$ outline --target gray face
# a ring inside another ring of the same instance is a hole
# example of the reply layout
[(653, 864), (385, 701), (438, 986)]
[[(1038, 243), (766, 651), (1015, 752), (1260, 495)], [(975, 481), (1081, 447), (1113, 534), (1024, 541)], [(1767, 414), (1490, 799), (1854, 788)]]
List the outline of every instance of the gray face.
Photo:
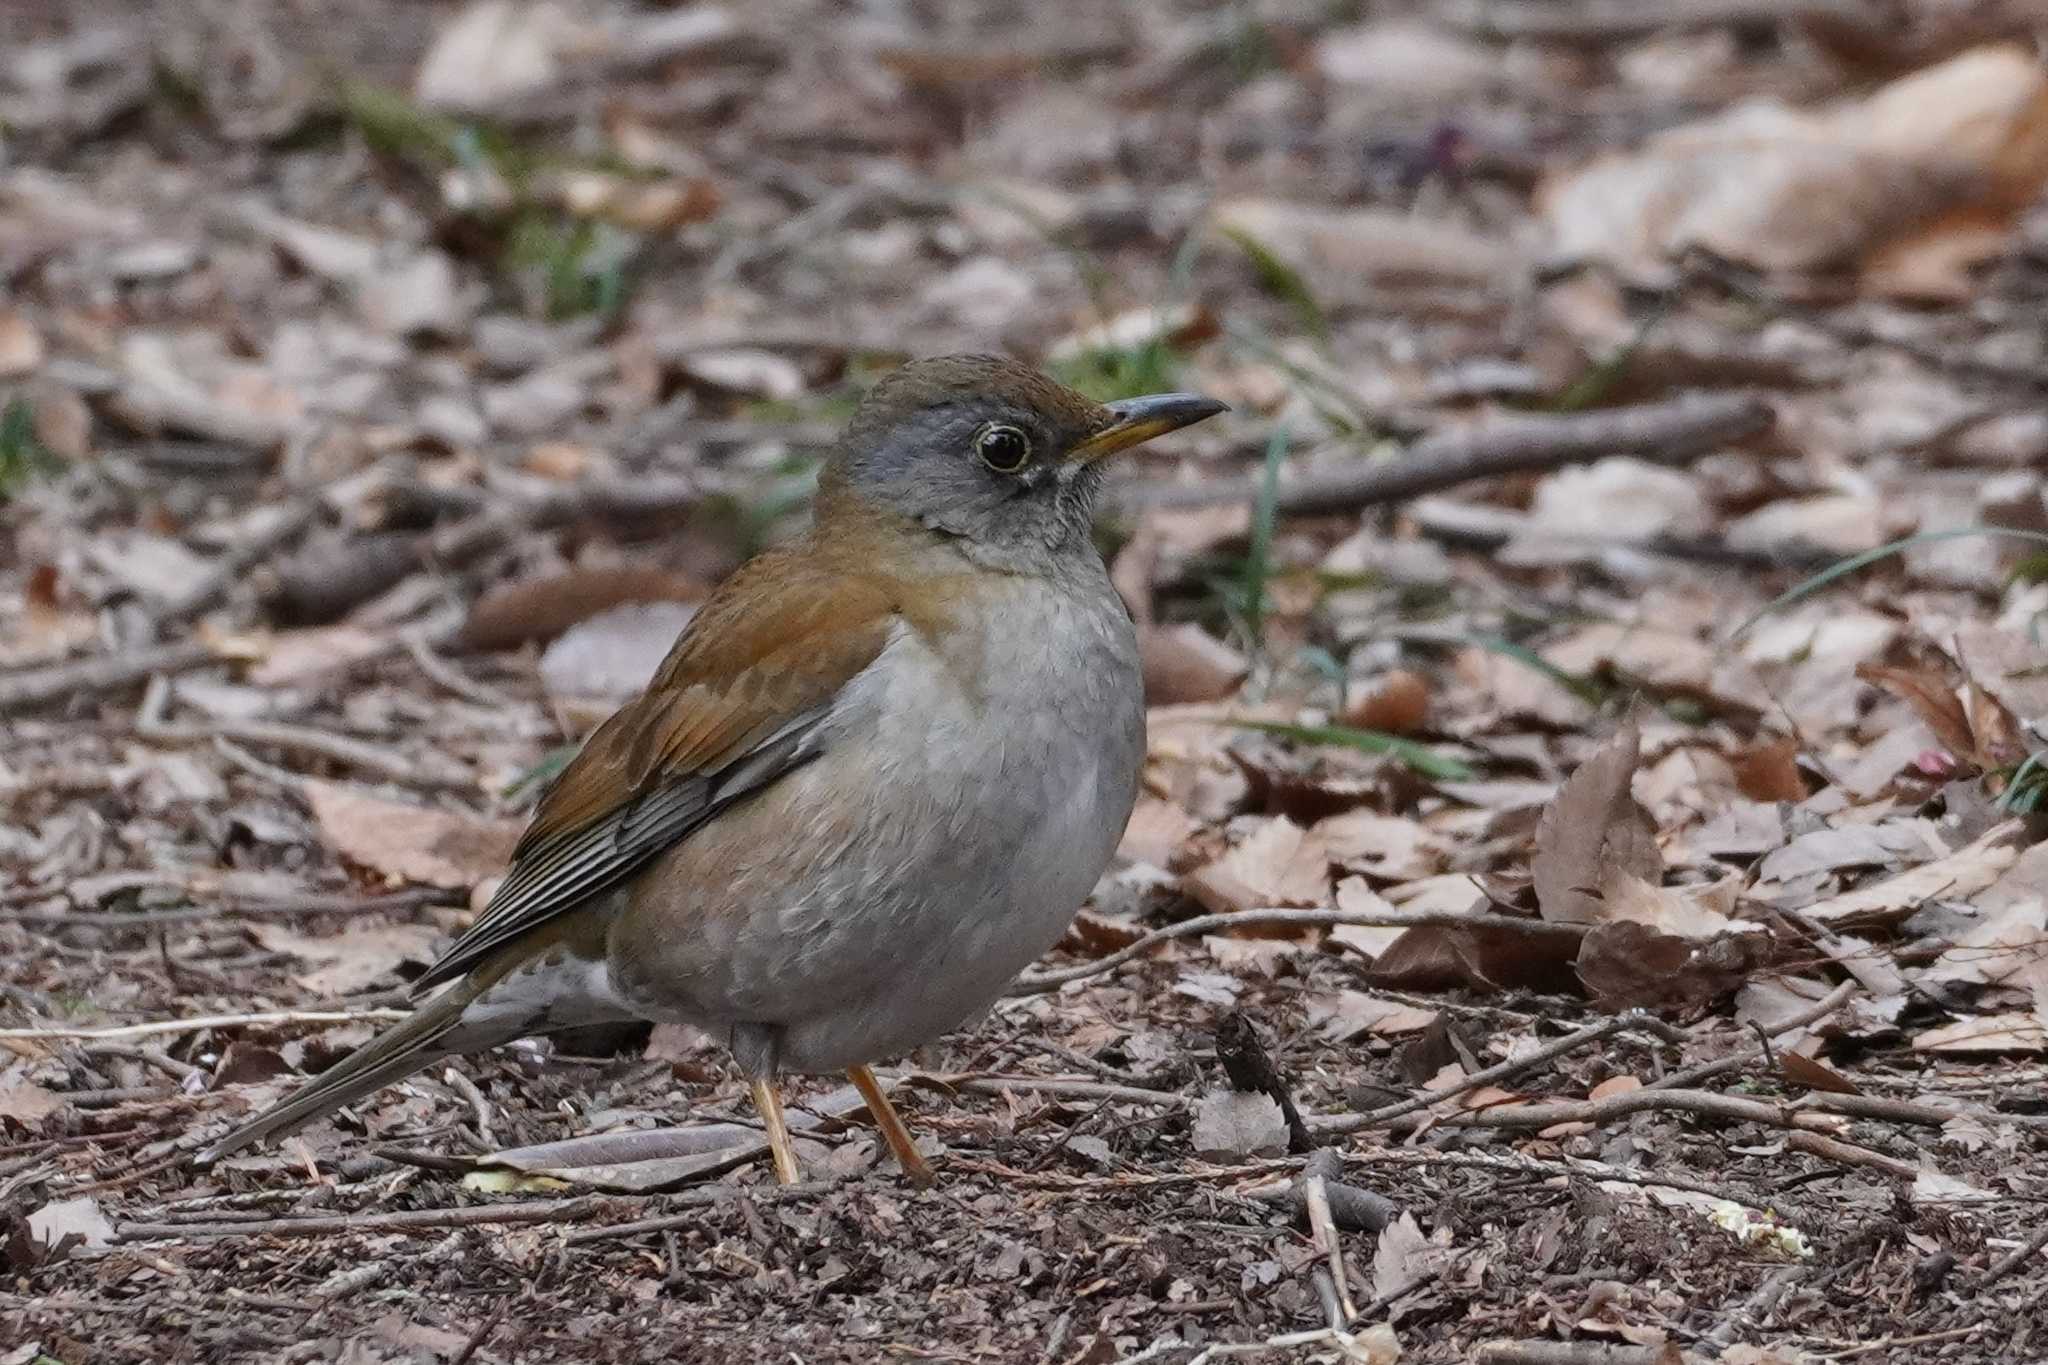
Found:
[(1063, 458), (1092, 429), (1068, 428), (1039, 411), (997, 398), (934, 402), (895, 414), (887, 422), (859, 424), (848, 433), (841, 466), (849, 487), (931, 529), (997, 553), (1030, 554), (1086, 546), (1102, 474), (1094, 465)]

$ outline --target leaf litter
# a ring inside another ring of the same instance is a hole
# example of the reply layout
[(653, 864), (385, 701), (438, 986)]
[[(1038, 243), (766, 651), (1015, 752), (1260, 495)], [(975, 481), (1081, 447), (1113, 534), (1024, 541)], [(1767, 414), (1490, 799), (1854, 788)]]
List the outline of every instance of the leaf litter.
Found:
[[(2048, 1339), (2048, 1262), (2024, 1238), (2047, 1187), (2048, 941), (2038, 840), (2048, 691), (2034, 535), (2048, 526), (2038, 405), (2043, 72), (2022, 20), (1910, 0), (1882, 34), (1807, 7), (1705, 10), (1683, 25), (1600, 7), (1416, 4), (1360, 20), (1288, 5), (971, 6), (943, 17), (879, 7), (336, 2), (224, 24), (207, 6), (33, 6), (0, 19), (0, 279), (0, 1245), (13, 1271), (0, 1333), (48, 1360), (270, 1359), (287, 1336), (311, 1359), (581, 1359), (599, 1337), (651, 1358), (1194, 1360), (1213, 1347), (1332, 1359), (2027, 1359)], [(708, 585), (802, 522), (817, 456), (863, 383), (908, 353), (1012, 350), (1104, 396), (1199, 388), (1237, 410), (1118, 472), (1102, 536), (1143, 638), (1151, 734), (1138, 816), (1075, 930), (991, 1016), (889, 1072), (949, 1182), (937, 1198), (898, 1185), (847, 1092), (797, 1088), (807, 1160), (833, 1187), (783, 1196), (763, 1186), (740, 1079), (711, 1039), (592, 1029), (434, 1068), (281, 1146), (202, 1175), (169, 1160), (179, 1142), (344, 1054), (489, 893), (530, 799), (592, 722), (647, 675)], [(1218, 1027), (1243, 1009), (1312, 1141), (1341, 1156), (1327, 1197), (1393, 1200), (1375, 1232), (1295, 1213), (1302, 1162), (1280, 1100), (1220, 1073)], [(1725, 439), (1632, 439), (1716, 388), (1764, 401)], [(1422, 441), (1429, 468), (1391, 510), (1371, 490)], [(1576, 417), (1621, 422), (1588, 449)]]

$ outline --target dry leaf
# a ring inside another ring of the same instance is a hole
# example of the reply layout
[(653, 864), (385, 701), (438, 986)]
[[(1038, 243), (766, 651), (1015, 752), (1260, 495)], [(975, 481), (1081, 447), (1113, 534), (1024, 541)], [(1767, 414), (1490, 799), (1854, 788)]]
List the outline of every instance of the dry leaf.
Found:
[(1666, 262), (1696, 246), (1768, 271), (1802, 271), (1860, 265), (1871, 289), (1928, 297), (1959, 297), (1969, 284), (1963, 269), (2004, 246), (2014, 220), (2048, 181), (2048, 83), (2031, 51), (2012, 45), (1980, 48), (1885, 86), (1869, 98), (1813, 114), (1757, 102), (1655, 136), (1638, 152), (1608, 155), (1549, 180), (1539, 193), (1539, 206), (1564, 257), (1606, 259), (1641, 277), (1667, 279)]
[(1233, 695), (1249, 672), (1249, 660), (1193, 623), (1164, 626), (1140, 625), (1139, 642), (1147, 706), (1221, 701)]
[(422, 105), (475, 112), (516, 97), (533, 94), (552, 86), (560, 76), (562, 50), (571, 37), (570, 19), (552, 4), (518, 0), (475, 0), (438, 34), (423, 58), (412, 91)]
[(1574, 771), (1539, 819), (1531, 868), (1539, 909), (1547, 921), (1594, 924), (1610, 917), (1602, 904), (1607, 885), (1617, 874), (1628, 874), (1649, 882), (1661, 877), (1664, 865), (1655, 845), (1654, 826), (1630, 793), (1630, 783), (1639, 760), (1640, 730), (1632, 719), (1601, 750)]
[(1354, 692), (1339, 719), (1343, 725), (1399, 735), (1413, 734), (1426, 726), (1431, 693), (1427, 681), (1415, 672), (1397, 669), (1387, 673)]
[(702, 581), (649, 565), (608, 568), (575, 569), (556, 575), (501, 585), (485, 593), (472, 608), (458, 639), (465, 648), (486, 651), (511, 650), (527, 643), (551, 640), (576, 625), (627, 603), (700, 601), (708, 591)]
[(1883, 688), (1904, 700), (1933, 731), (1943, 745), (1958, 758), (1976, 759), (1977, 746), (1969, 716), (1957, 695), (1953, 682), (1929, 669), (1864, 663), (1856, 667), (1857, 678)]
[(30, 1081), (17, 1079), (0, 1086), (0, 1120), (7, 1120), (33, 1133), (40, 1131), (43, 1121), (62, 1107), (65, 1102), (62, 1096)]
[(503, 871), (520, 833), (520, 824), (383, 800), (339, 784), (308, 780), (305, 793), (324, 837), (345, 857), (392, 880), (413, 882), (453, 890), (464, 890)]
[(1844, 929), (1901, 918), (1931, 899), (1963, 900), (1993, 884), (2019, 855), (2011, 842), (2020, 836), (2024, 822), (2013, 820), (2000, 824), (1963, 849), (1880, 882), (1804, 907), (1802, 914)]
[(97, 1249), (113, 1244), (115, 1228), (96, 1200), (89, 1196), (78, 1197), (46, 1204), (28, 1214), (26, 1221), (31, 1236), (49, 1252), (59, 1254), (72, 1249)]
[(1184, 876), (1182, 885), (1187, 894), (1216, 914), (1272, 906), (1316, 907), (1328, 902), (1331, 884), (1329, 852), (1322, 841), (1284, 817), (1265, 821), (1224, 856)]
[(2048, 1027), (2036, 1013), (2006, 1013), (1965, 1018), (1951, 1024), (1925, 1030), (1915, 1035), (1911, 1045), (1915, 1052), (1994, 1053), (2048, 1050)]
[(1510, 244), (1441, 221), (1384, 209), (1340, 209), (1265, 199), (1237, 199), (1218, 204), (1213, 213), (1213, 225), (1228, 237), (1247, 239), (1297, 270), (1323, 303), (1363, 304), (1371, 301), (1371, 288), (1397, 283), (1460, 283), (1487, 286), (1520, 270), (1518, 254)]
[(1641, 923), (1622, 921), (1596, 925), (1585, 934), (1574, 967), (1589, 996), (1603, 1009), (1652, 1008), (1690, 1009), (1704, 1006), (1736, 990), (1755, 967), (1761, 946), (1756, 935), (1731, 935), (1700, 943), (1664, 933)]
[(1190, 1144), (1199, 1159), (1220, 1162), (1234, 1162), (1252, 1158), (1280, 1156), (1288, 1150), (1288, 1131), (1280, 1106), (1265, 1093), (1218, 1089), (1205, 1094), (1196, 1104)]
[(1744, 797), (1757, 802), (1798, 802), (1806, 799), (1809, 794), (1796, 760), (1800, 745), (1796, 738), (1789, 736), (1747, 747), (1736, 754), (1731, 764), (1738, 788)]
[(338, 934), (323, 936), (303, 934), (282, 923), (257, 922), (248, 931), (264, 948), (317, 964), (313, 970), (293, 977), (300, 987), (320, 998), (354, 994), (375, 985), (392, 983), (400, 963), (432, 964), (444, 936), (429, 925), (401, 924), (352, 925)]

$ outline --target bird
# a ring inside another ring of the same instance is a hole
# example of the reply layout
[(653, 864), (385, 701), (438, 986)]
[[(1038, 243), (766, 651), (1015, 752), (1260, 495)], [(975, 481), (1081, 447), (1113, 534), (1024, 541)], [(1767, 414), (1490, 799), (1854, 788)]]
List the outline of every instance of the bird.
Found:
[(1092, 539), (1105, 458), (1228, 409), (1222, 402), (1184, 391), (1099, 402), (1015, 360), (980, 354), (910, 360), (873, 384), (821, 465), (809, 529), (747, 561), (701, 604), (644, 691), (598, 726), (540, 799), (490, 902), (414, 984), (415, 1012), (197, 1153), (202, 1165), (303, 1126), (441, 1059), (560, 1029), (633, 1020), (690, 1024), (725, 1042), (748, 1085), (780, 1184), (801, 1179), (778, 1088), (784, 1073), (847, 1073), (906, 1177), (925, 1184), (934, 1174), (870, 1067), (923, 1045), (988, 1009), (1020, 971), (1056, 943), (1110, 861), (1135, 803), (1146, 740), (1136, 629)]

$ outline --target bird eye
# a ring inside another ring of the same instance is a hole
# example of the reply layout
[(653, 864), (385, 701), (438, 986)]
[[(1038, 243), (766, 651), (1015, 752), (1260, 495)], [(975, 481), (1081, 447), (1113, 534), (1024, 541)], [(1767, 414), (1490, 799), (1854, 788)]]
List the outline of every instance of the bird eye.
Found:
[(1000, 423), (992, 423), (983, 427), (975, 436), (975, 451), (984, 464), (991, 470), (1001, 473), (1014, 473), (1023, 468), (1030, 458), (1031, 444), (1029, 437), (1017, 427)]

